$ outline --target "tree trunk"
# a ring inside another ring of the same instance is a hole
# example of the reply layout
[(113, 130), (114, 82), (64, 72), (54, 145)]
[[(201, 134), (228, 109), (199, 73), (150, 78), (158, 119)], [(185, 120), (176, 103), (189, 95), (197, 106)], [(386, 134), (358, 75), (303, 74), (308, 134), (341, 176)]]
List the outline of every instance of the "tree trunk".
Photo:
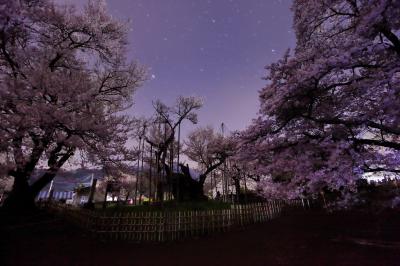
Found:
[(184, 174), (179, 173), (174, 173), (172, 176), (172, 193), (175, 199), (180, 202), (189, 201), (203, 201), (208, 199), (204, 194), (203, 189), (203, 184), (189, 177)]
[(16, 174), (15, 177), (13, 186), (11, 191), (9, 195), (6, 199), (4, 203), (3, 208), (9, 211), (16, 211), (14, 212), (34, 210), (35, 206), (34, 201), (36, 195), (33, 194), (28, 182), (28, 180), (26, 176), (22, 174)]
[(163, 183), (160, 181), (158, 181), (157, 186), (157, 201), (161, 203), (163, 202), (164, 198), (164, 194)]
[(236, 192), (236, 202), (239, 203), (241, 194), (240, 179), (239, 177), (234, 177), (236, 178), (231, 178), (234, 180), (234, 184)]
[(18, 173), (14, 174), (14, 182), (12, 190), (9, 195), (6, 199), (3, 206), (5, 210), (6, 209), (17, 212), (22, 211), (31, 210), (35, 208), (35, 199), (39, 194), (42, 189), (53, 180), (57, 173), (58, 169), (50, 169), (45, 173), (37, 180), (31, 185), (29, 185), (28, 180), (29, 176), (25, 173)]
[(89, 194), (88, 200), (86, 204), (85, 205), (86, 208), (90, 209), (94, 209), (95, 206), (94, 205), (93, 201), (96, 190), (97, 178), (94, 178), (92, 184), (91, 183), (91, 188)]
[(126, 205), (128, 202), (128, 200), (130, 195), (130, 191), (128, 191), (125, 198), (124, 204)]
[(32, 193), (34, 197), (36, 197), (44, 187), (50, 183), (54, 178), (55, 177), (58, 170), (58, 169), (56, 170), (50, 170), (48, 171), (44, 174), (30, 186), (31, 193)]
[(200, 201), (207, 200), (207, 198), (204, 194), (203, 189), (203, 182), (197, 181), (193, 179), (190, 174), (189, 167), (181, 164), (180, 166), (183, 173), (172, 173), (168, 167), (166, 167), (167, 173), (170, 177), (169, 182), (172, 182), (172, 191), (174, 198), (180, 202), (185, 201)]

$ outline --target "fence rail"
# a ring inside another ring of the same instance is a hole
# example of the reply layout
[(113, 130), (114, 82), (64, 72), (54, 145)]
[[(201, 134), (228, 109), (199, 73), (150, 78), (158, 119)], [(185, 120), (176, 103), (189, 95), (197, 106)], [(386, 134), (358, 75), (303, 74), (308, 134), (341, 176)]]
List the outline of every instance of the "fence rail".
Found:
[(82, 228), (89, 231), (94, 236), (101, 239), (122, 240), (129, 240), (141, 242), (158, 242), (171, 241), (211, 234), (218, 232), (226, 232), (233, 228), (267, 221), (280, 215), (284, 206), (305, 206), (301, 200), (283, 201), (277, 200), (267, 202), (242, 205), (232, 205), (230, 209), (212, 210), (184, 211), (157, 211), (139, 212), (135, 211), (129, 212), (104, 213), (73, 208), (57, 204), (49, 204), (48, 208), (59, 213), (67, 219)]

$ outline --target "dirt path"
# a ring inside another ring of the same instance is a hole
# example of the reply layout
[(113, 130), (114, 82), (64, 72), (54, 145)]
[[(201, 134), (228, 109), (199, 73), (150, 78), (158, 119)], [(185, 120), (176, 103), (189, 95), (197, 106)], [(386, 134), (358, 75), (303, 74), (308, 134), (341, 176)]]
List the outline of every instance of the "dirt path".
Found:
[[(293, 212), (268, 223), (251, 226), (241, 230), (194, 240), (189, 240), (176, 243), (154, 244), (139, 244), (123, 242), (99, 242), (87, 236), (58, 219), (51, 220), (39, 225), (31, 225), (25, 228), (8, 228), (2, 238), (1, 256), (0, 265), (161, 265), (315, 265), (400, 265), (400, 235), (399, 230), (400, 220), (398, 214), (393, 213), (376, 216), (364, 214), (356, 214), (344, 213), (329, 215), (318, 212)], [(11, 238), (11, 231), (15, 232)]]

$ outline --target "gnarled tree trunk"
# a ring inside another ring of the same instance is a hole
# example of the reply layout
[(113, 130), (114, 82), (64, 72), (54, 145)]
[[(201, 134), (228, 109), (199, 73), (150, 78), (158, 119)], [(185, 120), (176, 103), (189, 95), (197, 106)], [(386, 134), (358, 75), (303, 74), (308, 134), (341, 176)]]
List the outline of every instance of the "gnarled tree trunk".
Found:
[(46, 172), (37, 180), (30, 186), (28, 181), (29, 177), (28, 175), (22, 173), (14, 175), (14, 183), (10, 195), (6, 199), (3, 205), (4, 209), (17, 212), (22, 211), (33, 210), (35, 207), (35, 199), (43, 188), (53, 180), (56, 175), (56, 171), (54, 169)]
[(208, 199), (204, 194), (203, 188), (204, 184), (204, 179), (194, 180), (192, 177), (189, 170), (189, 166), (187, 166), (180, 164), (180, 166), (182, 173), (172, 173), (169, 167), (166, 164), (165, 167), (168, 177), (168, 181), (172, 186), (172, 191), (174, 198), (180, 202), (187, 201), (203, 201)]
[(35, 197), (30, 188), (27, 177), (21, 174), (16, 174), (14, 177), (14, 183), (10, 194), (5, 200), (4, 205), (3, 203), (3, 208), (9, 211), (15, 211), (17, 212), (26, 210), (30, 210), (34, 209), (35, 204), (34, 203), (34, 199)]

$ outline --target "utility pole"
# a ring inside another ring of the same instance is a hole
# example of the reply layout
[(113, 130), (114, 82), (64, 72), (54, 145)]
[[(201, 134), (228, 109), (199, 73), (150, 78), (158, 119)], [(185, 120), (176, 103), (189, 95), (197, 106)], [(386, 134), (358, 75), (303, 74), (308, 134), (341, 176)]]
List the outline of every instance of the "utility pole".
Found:
[[(156, 174), (155, 191), (155, 195), (157, 202), (160, 200), (160, 187), (161, 177), (160, 158), (160, 152), (161, 146), (160, 148), (160, 143), (157, 144), (156, 159)], [(157, 134), (160, 134), (161, 136), (161, 123), (159, 120), (157, 121), (158, 127)]]
[[(177, 174), (178, 172), (177, 179), (177, 199), (175, 200), (179, 201), (180, 197), (180, 177), (179, 172), (180, 154), (180, 136), (181, 126), (181, 122), (179, 122), (178, 127), (178, 139), (177, 156)], [(180, 112), (180, 106), (179, 108), (179, 114)]]
[[(228, 200), (228, 189), (226, 175), (226, 162), (225, 160), (223, 166), (222, 179), (224, 195), (224, 202), (227, 202)], [(223, 138), (225, 137), (225, 125), (222, 121), (221, 126), (221, 130)]]
[[(167, 161), (167, 156), (168, 148), (165, 144), (166, 143), (167, 135), (167, 122), (165, 119), (164, 124), (164, 142), (165, 147), (164, 148), (165, 155), (163, 155), (163, 159), (162, 163), (165, 164), (167, 164), (166, 159)], [(165, 169), (166, 171), (165, 165), (162, 165), (162, 177), (163, 175), (162, 184), (162, 201), (163, 203), (165, 194), (164, 190), (164, 185), (167, 181), (167, 175)], [(168, 191), (167, 193), (167, 201), (168, 199)]]
[(215, 194), (216, 196), (218, 191), (217, 184), (217, 177), (215, 171), (215, 169), (212, 173), (212, 174), (214, 178), (214, 184), (215, 190)]
[(135, 186), (135, 194), (134, 205), (137, 205), (138, 186), (139, 179), (140, 167), (140, 161), (141, 151), (141, 147), (142, 137), (139, 137), (139, 143), (138, 148), (139, 146), (139, 151), (137, 161), (137, 170)]
[(170, 156), (169, 161), (170, 171), (169, 184), (170, 196), (170, 200), (172, 200), (173, 194), (173, 166), (174, 160), (173, 158), (174, 154), (174, 145), (175, 139), (174, 137), (170, 148)]
[(152, 200), (152, 173), (152, 169), (153, 157), (152, 159), (153, 153), (153, 146), (150, 142), (150, 152), (149, 169), (149, 200), (151, 204)]
[(246, 171), (244, 174), (244, 190), (245, 188), (244, 202), (247, 203), (247, 192), (248, 194), (247, 189), (247, 184), (246, 175)]
[[(144, 175), (144, 160), (145, 146), (144, 148), (145, 143), (144, 136), (143, 137), (142, 145), (141, 156), (141, 175)], [(138, 185), (139, 189), (139, 203), (140, 205), (142, 200), (141, 186), (140, 181)]]

